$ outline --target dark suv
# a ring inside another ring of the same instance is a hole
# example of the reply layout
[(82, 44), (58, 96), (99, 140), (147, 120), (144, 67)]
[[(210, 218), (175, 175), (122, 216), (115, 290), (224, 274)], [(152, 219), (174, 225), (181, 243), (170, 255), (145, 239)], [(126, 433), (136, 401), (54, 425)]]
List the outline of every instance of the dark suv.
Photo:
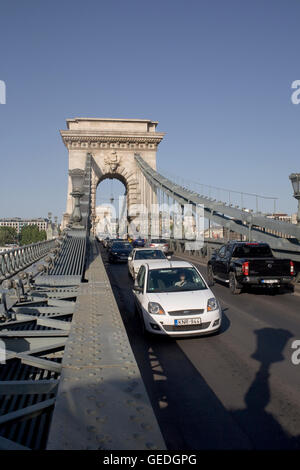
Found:
[(208, 262), (207, 269), (208, 280), (211, 286), (215, 279), (228, 283), (232, 294), (239, 294), (245, 285), (269, 287), (277, 287), (291, 285), (295, 275), (294, 263), (289, 259), (283, 259), (275, 258), (268, 244), (259, 242), (229, 242), (218, 250), (216, 250)]

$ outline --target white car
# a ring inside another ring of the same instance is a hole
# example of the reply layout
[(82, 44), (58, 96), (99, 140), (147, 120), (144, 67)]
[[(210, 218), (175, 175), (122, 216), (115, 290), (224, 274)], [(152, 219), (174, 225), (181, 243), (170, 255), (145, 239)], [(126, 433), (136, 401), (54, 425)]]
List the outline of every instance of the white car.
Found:
[(164, 253), (168, 253), (169, 251), (169, 245), (166, 239), (152, 239), (148, 242), (148, 246), (151, 248), (161, 249)]
[(160, 249), (146, 248), (135, 248), (132, 252), (128, 258), (128, 273), (134, 280), (140, 268), (140, 266), (146, 262), (153, 264), (161, 263), (165, 263), (166, 266), (169, 266), (169, 262), (168, 260), (172, 258), (166, 256)]
[(140, 318), (143, 332), (149, 332), (162, 335), (175, 336), (187, 336), (205, 334), (216, 332), (220, 329), (222, 318), (222, 311), (218, 301), (195, 266), (188, 262), (182, 261), (169, 261), (168, 266), (164, 263), (153, 265), (146, 262), (140, 267), (133, 289), (136, 311)]

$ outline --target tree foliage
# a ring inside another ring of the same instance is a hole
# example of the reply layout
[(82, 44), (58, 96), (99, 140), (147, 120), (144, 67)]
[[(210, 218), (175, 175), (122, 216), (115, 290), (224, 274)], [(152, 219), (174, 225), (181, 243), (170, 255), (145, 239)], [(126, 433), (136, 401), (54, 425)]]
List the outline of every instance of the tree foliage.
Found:
[(0, 246), (4, 246), (7, 244), (14, 244), (17, 242), (18, 238), (17, 232), (15, 228), (11, 227), (0, 226)]
[(46, 232), (43, 230), (40, 231), (36, 225), (27, 225), (22, 228), (20, 234), (20, 244), (22, 245), (26, 245), (46, 240), (47, 238)]

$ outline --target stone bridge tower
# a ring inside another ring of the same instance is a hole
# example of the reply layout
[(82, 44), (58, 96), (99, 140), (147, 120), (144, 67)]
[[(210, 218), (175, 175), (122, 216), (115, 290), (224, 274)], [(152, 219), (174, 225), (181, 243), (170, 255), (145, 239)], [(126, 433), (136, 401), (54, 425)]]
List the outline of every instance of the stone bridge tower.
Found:
[[(156, 202), (156, 196), (155, 191), (146, 180), (137, 166), (133, 155), (137, 153), (151, 166), (156, 170), (156, 154), (158, 146), (165, 134), (156, 132), (157, 121), (134, 119), (77, 118), (67, 120), (67, 130), (60, 131), (64, 143), (68, 149), (69, 155), (69, 170), (77, 168), (84, 169), (88, 152), (92, 155), (92, 185), (91, 189), (92, 197), (91, 218), (93, 225), (92, 230), (95, 230), (96, 208), (96, 188), (105, 178), (117, 178), (124, 184), (126, 189), (128, 214), (132, 213), (132, 207), (137, 204), (144, 204), (149, 211), (152, 203)], [(73, 210), (73, 199), (70, 194), (72, 190), (71, 179), (69, 175), (66, 213), (64, 214), (63, 227), (65, 227)]]

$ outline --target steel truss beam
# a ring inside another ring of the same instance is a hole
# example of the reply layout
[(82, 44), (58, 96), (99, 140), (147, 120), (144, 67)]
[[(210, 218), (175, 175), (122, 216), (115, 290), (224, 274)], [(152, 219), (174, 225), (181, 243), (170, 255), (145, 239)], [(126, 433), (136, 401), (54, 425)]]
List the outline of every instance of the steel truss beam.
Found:
[[(162, 190), (180, 204), (203, 205), (205, 217), (224, 227), (247, 237), (251, 228), (251, 236), (253, 240), (265, 241), (274, 249), (290, 251), (300, 254), (300, 228), (296, 225), (270, 219), (261, 215), (255, 213), (251, 213), (234, 208), (223, 203), (218, 203), (212, 200), (180, 186), (174, 183), (161, 175), (147, 164), (140, 155), (135, 155), (135, 159), (139, 167), (149, 183)], [(292, 241), (264, 231), (264, 229), (272, 230), (296, 238)]]
[(29, 447), (23, 446), (15, 442), (0, 436), (0, 450), (8, 450), (12, 451), (17, 450), (32, 450), (28, 448)]
[(26, 380), (4, 381), (0, 381), (0, 395), (8, 395), (41, 394), (56, 393), (58, 388), (59, 380), (51, 379), (53, 380), (41, 380), (37, 381), (33, 380)]
[[(65, 321), (64, 318), (73, 314), (76, 302), (65, 299), (77, 297), (77, 290), (66, 286), (66, 289), (51, 290), (51, 296), (49, 300), (47, 289), (40, 293), (41, 297), (38, 302), (45, 302), (45, 306), (39, 306), (37, 300), (18, 302), (7, 295), (6, 310), (9, 306), (8, 313), (15, 312), (16, 320), (0, 323), (0, 339), (4, 340), (7, 346), (16, 350), (6, 350), (6, 366), (0, 366), (20, 370), (20, 364), (23, 364), (21, 380), (8, 380), (0, 381), (0, 398), (5, 405), (14, 399), (15, 405), (9, 405), (11, 410), (0, 417), (0, 428), (4, 435), (0, 437), (0, 449), (27, 449), (27, 447), (9, 439), (11, 426), (17, 425), (18, 429), (22, 429), (20, 423), (25, 420), (30, 420), (30, 426), (34, 426), (34, 419), (42, 414), (43, 416), (38, 423), (48, 425), (47, 412), (51, 410), (54, 404), (59, 382), (58, 378), (61, 373), (62, 365), (55, 359), (55, 354), (64, 350), (67, 338), (70, 330), (71, 322)], [(26, 351), (18, 352), (18, 350), (24, 348), (23, 340), (26, 341)], [(33, 345), (42, 342), (39, 347), (30, 347), (34, 339)], [(25, 434), (21, 443), (28, 441)], [(52, 328), (36, 330), (37, 327)], [(38, 377), (53, 377), (46, 380)], [(31, 380), (32, 374), (37, 380)], [(39, 442), (38, 436), (33, 442)], [(29, 380), (24, 379), (28, 373)], [(56, 305), (48, 306), (48, 302)], [(16, 405), (22, 408), (14, 409)]]
[(42, 401), (34, 405), (29, 406), (0, 416), (0, 425), (10, 422), (19, 421), (30, 418), (34, 417), (40, 414), (48, 408), (54, 406), (55, 398)]

